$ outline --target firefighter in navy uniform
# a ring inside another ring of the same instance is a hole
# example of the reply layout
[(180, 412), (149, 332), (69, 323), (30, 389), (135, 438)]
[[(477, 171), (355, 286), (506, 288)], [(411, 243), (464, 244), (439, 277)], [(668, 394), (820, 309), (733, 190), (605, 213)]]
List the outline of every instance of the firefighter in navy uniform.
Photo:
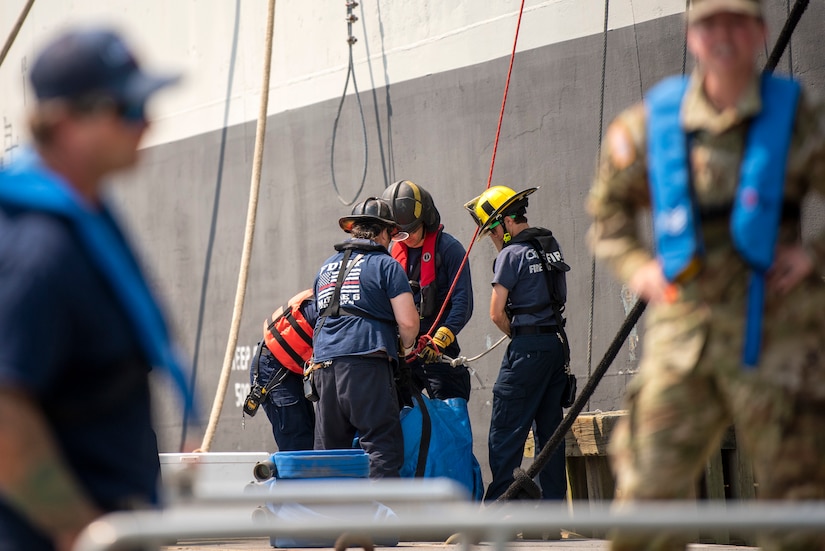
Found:
[(257, 405), (262, 406), (272, 426), (273, 435), (279, 451), (312, 450), (314, 445), (315, 414), (313, 404), (304, 397), (303, 374), (305, 364), (312, 354), (312, 338), (315, 324), (318, 316), (312, 289), (308, 289), (291, 298), (285, 306), (277, 310), (263, 324), (263, 339), (253, 360), (250, 370), (251, 391), (244, 410), (253, 415)]
[[(440, 215), (429, 192), (410, 181), (405, 180), (394, 183), (385, 190), (382, 197), (392, 204), (394, 219), (410, 237), (392, 244), (391, 254), (404, 268), (410, 281), (420, 318), (420, 333), (427, 332), (433, 325), (465, 256), (465, 250), (458, 240), (446, 232), (440, 222)], [(446, 399), (459, 397), (469, 401), (470, 389), (470, 374), (465, 366), (453, 367), (441, 361), (442, 353), (454, 359), (461, 354), (456, 337), (470, 319), (473, 309), (473, 296), (470, 270), (468, 264), (462, 271), (432, 339), (411, 365), (413, 381), (418, 390), (426, 389), (431, 398)]]
[[(493, 404), (489, 441), (489, 461), (493, 479), (486, 492), (485, 500), (493, 501), (506, 491), (514, 479), (513, 471), (520, 466), (524, 442), (533, 423), (538, 447), (543, 447), (562, 420), (562, 399), (567, 381), (566, 374), (569, 358), (562, 313), (566, 299), (566, 273), (570, 268), (563, 260), (561, 249), (549, 229), (529, 227), (526, 217), (527, 199), (537, 188), (531, 188), (517, 193), (506, 186), (493, 186), (465, 205), (481, 229), (480, 237), (488, 233), (499, 253), (495, 261), (490, 312), (491, 319), (500, 330), (512, 338), (501, 364), (499, 375), (493, 389)], [(539, 476), (542, 499), (564, 499), (566, 492), (564, 449), (563, 442)]]
[(314, 288), (319, 317), (315, 327), (313, 363), (307, 370), (317, 394), (315, 449), (334, 449), (351, 448), (354, 436), (359, 434), (361, 447), (369, 454), (370, 478), (397, 477), (404, 461), (403, 440), (394, 380), (394, 369), (400, 352), (405, 357), (414, 349), (419, 327), (419, 321), (408, 280), (401, 267), (389, 254), (387, 248), (401, 228), (393, 221), (390, 206), (380, 198), (369, 198), (353, 207), (352, 215), (339, 219), (339, 226), (352, 237), (335, 246), (336, 253), (321, 265)]

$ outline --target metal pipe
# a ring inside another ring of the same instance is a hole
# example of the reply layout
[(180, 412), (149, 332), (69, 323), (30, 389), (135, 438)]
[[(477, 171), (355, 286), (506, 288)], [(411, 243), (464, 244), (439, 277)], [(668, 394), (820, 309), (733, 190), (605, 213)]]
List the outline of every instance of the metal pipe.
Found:
[(253, 475), (256, 481), (262, 482), (274, 477), (277, 470), (274, 460), (270, 459), (256, 463), (253, 469)]
[(372, 481), (361, 479), (350, 479), (278, 480), (273, 483), (251, 484), (241, 493), (211, 493), (207, 496), (169, 498), (170, 505), (257, 505), (264, 503), (339, 504), (368, 503), (376, 501), (387, 503), (404, 503), (469, 502), (471, 497), (464, 486), (451, 479), (442, 478), (420, 480), (402, 479), (391, 479)]
[(694, 502), (664, 502), (628, 505), (612, 509), (585, 502), (575, 503), (572, 513), (566, 504), (539, 504), (533, 503), (515, 503), (478, 510), (478, 504), (434, 504), (408, 512), (397, 511), (398, 520), (378, 522), (362, 507), (339, 507), (329, 510), (337, 513), (319, 523), (316, 518), (286, 522), (274, 520), (253, 521), (247, 510), (195, 507), (183, 509), (109, 514), (88, 526), (80, 536), (74, 551), (107, 551), (118, 546), (180, 538), (250, 537), (279, 536), (297, 538), (335, 538), (345, 532), (367, 533), (374, 537), (397, 537), (403, 541), (436, 541), (458, 532), (477, 541), (493, 541), (500, 550), (520, 532), (565, 528), (607, 530), (619, 528), (627, 532), (645, 533), (661, 531), (691, 533), (700, 530), (725, 530), (754, 533), (767, 531), (825, 532), (825, 502), (698, 503)]

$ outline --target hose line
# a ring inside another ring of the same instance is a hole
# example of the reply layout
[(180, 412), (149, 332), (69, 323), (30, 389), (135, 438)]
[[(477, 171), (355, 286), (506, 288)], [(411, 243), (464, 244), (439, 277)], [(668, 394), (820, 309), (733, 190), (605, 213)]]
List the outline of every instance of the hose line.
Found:
[[(347, 7), (348, 45), (348, 65), (344, 88), (338, 107), (333, 126), (331, 144), (330, 165), (332, 184), (339, 201), (345, 206), (349, 206), (355, 203), (362, 191), (365, 183), (368, 165), (368, 146), (366, 126), (362, 103), (358, 89), (354, 67), (353, 52), (353, 46), (357, 40), (352, 34), (352, 25), (358, 18), (352, 13), (353, 7), (359, 6), (357, 2), (349, 1), (345, 3)], [(350, 78), (353, 84), (354, 94), (358, 107), (361, 121), (364, 153), (363, 168), (360, 184), (352, 199), (347, 200), (342, 196), (337, 184), (335, 174), (334, 157), (338, 126), (344, 102), (347, 94)]]

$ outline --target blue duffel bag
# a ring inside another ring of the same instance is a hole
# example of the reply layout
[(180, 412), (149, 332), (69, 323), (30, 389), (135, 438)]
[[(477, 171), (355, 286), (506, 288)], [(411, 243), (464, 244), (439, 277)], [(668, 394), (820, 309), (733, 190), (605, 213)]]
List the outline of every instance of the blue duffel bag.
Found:
[(401, 471), (401, 477), (446, 477), (454, 480), (466, 487), (475, 500), (482, 500), (484, 489), (480, 466), (473, 453), (472, 440), (472, 433), (466, 400), (462, 398), (452, 398), (444, 400), (431, 399), (422, 394), (413, 394), (414, 408), (405, 407), (401, 413), (401, 422), (404, 440), (404, 464)]

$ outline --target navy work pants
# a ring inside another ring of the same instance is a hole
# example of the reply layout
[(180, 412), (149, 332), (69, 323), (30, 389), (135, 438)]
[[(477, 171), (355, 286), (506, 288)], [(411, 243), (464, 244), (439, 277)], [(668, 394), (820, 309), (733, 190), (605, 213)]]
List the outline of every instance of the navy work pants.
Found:
[(388, 359), (379, 357), (345, 356), (333, 360), (330, 366), (312, 372), (319, 398), (317, 405), (317, 420), (315, 432), (315, 449), (351, 449), (354, 437), (358, 432), (361, 447), (369, 454), (370, 478), (398, 477), (404, 460), (403, 437), (391, 364)]
[[(313, 404), (303, 396), (303, 376), (290, 371), (280, 384), (273, 388), (261, 404), (271, 424), (273, 435), (279, 451), (313, 450), (315, 415)], [(258, 383), (263, 386), (275, 375), (282, 366), (270, 351), (264, 346), (261, 351), (258, 370)], [(254, 376), (255, 369), (253, 365), (250, 377)]]
[[(565, 386), (564, 353), (562, 342), (556, 334), (542, 335), (516, 336), (510, 343), (503, 359), (498, 377), (493, 389), (493, 406), (488, 445), (490, 466), (493, 477), (485, 496), (485, 501), (493, 501), (505, 492), (514, 480), (513, 470), (521, 465), (525, 441), (534, 422), (536, 426), (537, 449), (542, 449), (562, 420), (561, 396)], [(566, 489), (564, 443), (562, 442), (540, 474), (539, 479), (543, 499), (565, 499)]]
[(417, 390), (426, 390), (430, 398), (445, 400), (452, 398), (462, 398), (469, 401), (471, 386), (469, 369), (465, 366), (452, 367), (446, 363), (423, 364), (419, 359), (411, 366), (413, 382)]

